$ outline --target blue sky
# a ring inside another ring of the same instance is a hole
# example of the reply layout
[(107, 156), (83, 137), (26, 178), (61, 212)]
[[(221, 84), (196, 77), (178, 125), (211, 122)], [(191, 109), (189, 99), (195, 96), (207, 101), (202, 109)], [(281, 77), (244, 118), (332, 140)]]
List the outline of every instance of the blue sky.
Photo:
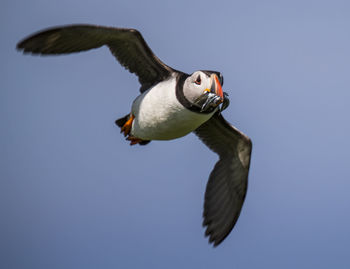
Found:
[[(3, 37), (1, 42), (0, 141), (0, 213), (0, 268), (289, 268), (349, 268), (350, 231), (349, 161), (350, 39), (350, 5), (348, 1), (177, 1), (80, 1), (14, 0), (1, 3), (0, 29)], [(208, 176), (217, 158), (193, 135), (169, 142), (154, 142), (144, 147), (129, 147), (113, 121), (129, 112), (132, 100), (137, 96), (139, 85), (136, 77), (123, 69), (105, 48), (74, 55), (55, 57), (40, 57), (24, 56), (15, 50), (16, 43), (33, 32), (47, 27), (73, 23), (88, 23), (139, 29), (154, 52), (168, 65), (188, 73), (201, 69), (219, 70), (225, 77), (224, 90), (230, 94), (231, 105), (224, 113), (225, 118), (253, 139), (253, 151), (247, 198), (237, 225), (228, 238), (217, 248), (212, 248), (203, 236), (204, 230), (201, 226), (203, 197)]]

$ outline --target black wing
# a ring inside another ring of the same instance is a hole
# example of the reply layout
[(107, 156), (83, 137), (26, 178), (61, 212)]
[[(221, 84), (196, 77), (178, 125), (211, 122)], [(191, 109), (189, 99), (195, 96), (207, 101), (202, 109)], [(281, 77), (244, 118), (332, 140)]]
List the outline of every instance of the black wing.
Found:
[(195, 130), (195, 133), (208, 147), (219, 155), (219, 159), (210, 175), (206, 188), (203, 218), (204, 216), (203, 226), (207, 226), (205, 235), (209, 237), (209, 242), (216, 246), (222, 242), (232, 230), (240, 214), (243, 203), (246, 195), (252, 145), (251, 140), (237, 129), (229, 124), (222, 116), (221, 114), (217, 113), (209, 120)]
[(18, 50), (23, 50), (24, 53), (29, 53), (45, 55), (54, 54), (65, 54), (89, 50), (100, 47), (104, 45), (108, 46), (112, 53), (122, 65), (132, 73), (137, 75), (142, 86), (141, 93), (154, 84), (167, 78), (174, 70), (162, 62), (150, 49), (140, 33), (136, 29), (117, 28), (88, 25), (68, 25), (70, 26), (57, 27), (49, 29), (36, 33), (20, 42), (16, 45)]

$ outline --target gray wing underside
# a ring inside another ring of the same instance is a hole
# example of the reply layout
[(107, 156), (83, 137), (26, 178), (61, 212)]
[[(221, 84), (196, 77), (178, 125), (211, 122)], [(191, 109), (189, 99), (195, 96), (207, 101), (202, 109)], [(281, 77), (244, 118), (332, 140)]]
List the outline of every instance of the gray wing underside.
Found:
[(250, 139), (245, 135), (226, 121), (221, 114), (217, 113), (208, 121), (195, 130), (195, 134), (213, 151), (219, 155), (219, 159), (211, 173), (206, 188), (203, 217), (204, 219), (203, 224), (206, 228), (205, 236), (209, 236), (209, 242), (216, 246), (222, 242), (232, 230), (240, 214), (241, 210), (246, 194), (248, 182), (248, 176), (252, 144)]
[(154, 54), (138, 31), (133, 29), (105, 27), (92, 25), (71, 25), (47, 29), (34, 34), (23, 40), (17, 44), (17, 49), (27, 53), (45, 55), (66, 54), (98, 48), (104, 45), (108, 46), (110, 50), (120, 63), (123, 66), (131, 72), (137, 75), (142, 86), (140, 90), (142, 92), (146, 90), (151, 86), (167, 78), (175, 70), (165, 64)]

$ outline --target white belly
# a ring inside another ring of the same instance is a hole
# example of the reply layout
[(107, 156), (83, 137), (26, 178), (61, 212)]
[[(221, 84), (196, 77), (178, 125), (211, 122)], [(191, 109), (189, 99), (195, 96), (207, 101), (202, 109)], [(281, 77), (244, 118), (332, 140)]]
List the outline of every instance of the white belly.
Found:
[(132, 126), (131, 135), (144, 140), (170, 140), (184, 136), (193, 131), (210, 118), (214, 113), (207, 114), (195, 113), (183, 107), (176, 98), (175, 86), (176, 82), (176, 78), (171, 78), (168, 80), (160, 83), (136, 98), (132, 106), (132, 113), (135, 117)]

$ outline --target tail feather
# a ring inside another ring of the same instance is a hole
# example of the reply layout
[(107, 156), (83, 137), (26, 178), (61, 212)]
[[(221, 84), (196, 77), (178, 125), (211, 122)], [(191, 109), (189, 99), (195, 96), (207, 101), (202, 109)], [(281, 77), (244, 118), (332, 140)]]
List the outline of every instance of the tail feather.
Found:
[(121, 128), (122, 128), (129, 118), (130, 116), (130, 114), (127, 114), (127, 115), (123, 117), (116, 120), (115, 123), (115, 124)]

